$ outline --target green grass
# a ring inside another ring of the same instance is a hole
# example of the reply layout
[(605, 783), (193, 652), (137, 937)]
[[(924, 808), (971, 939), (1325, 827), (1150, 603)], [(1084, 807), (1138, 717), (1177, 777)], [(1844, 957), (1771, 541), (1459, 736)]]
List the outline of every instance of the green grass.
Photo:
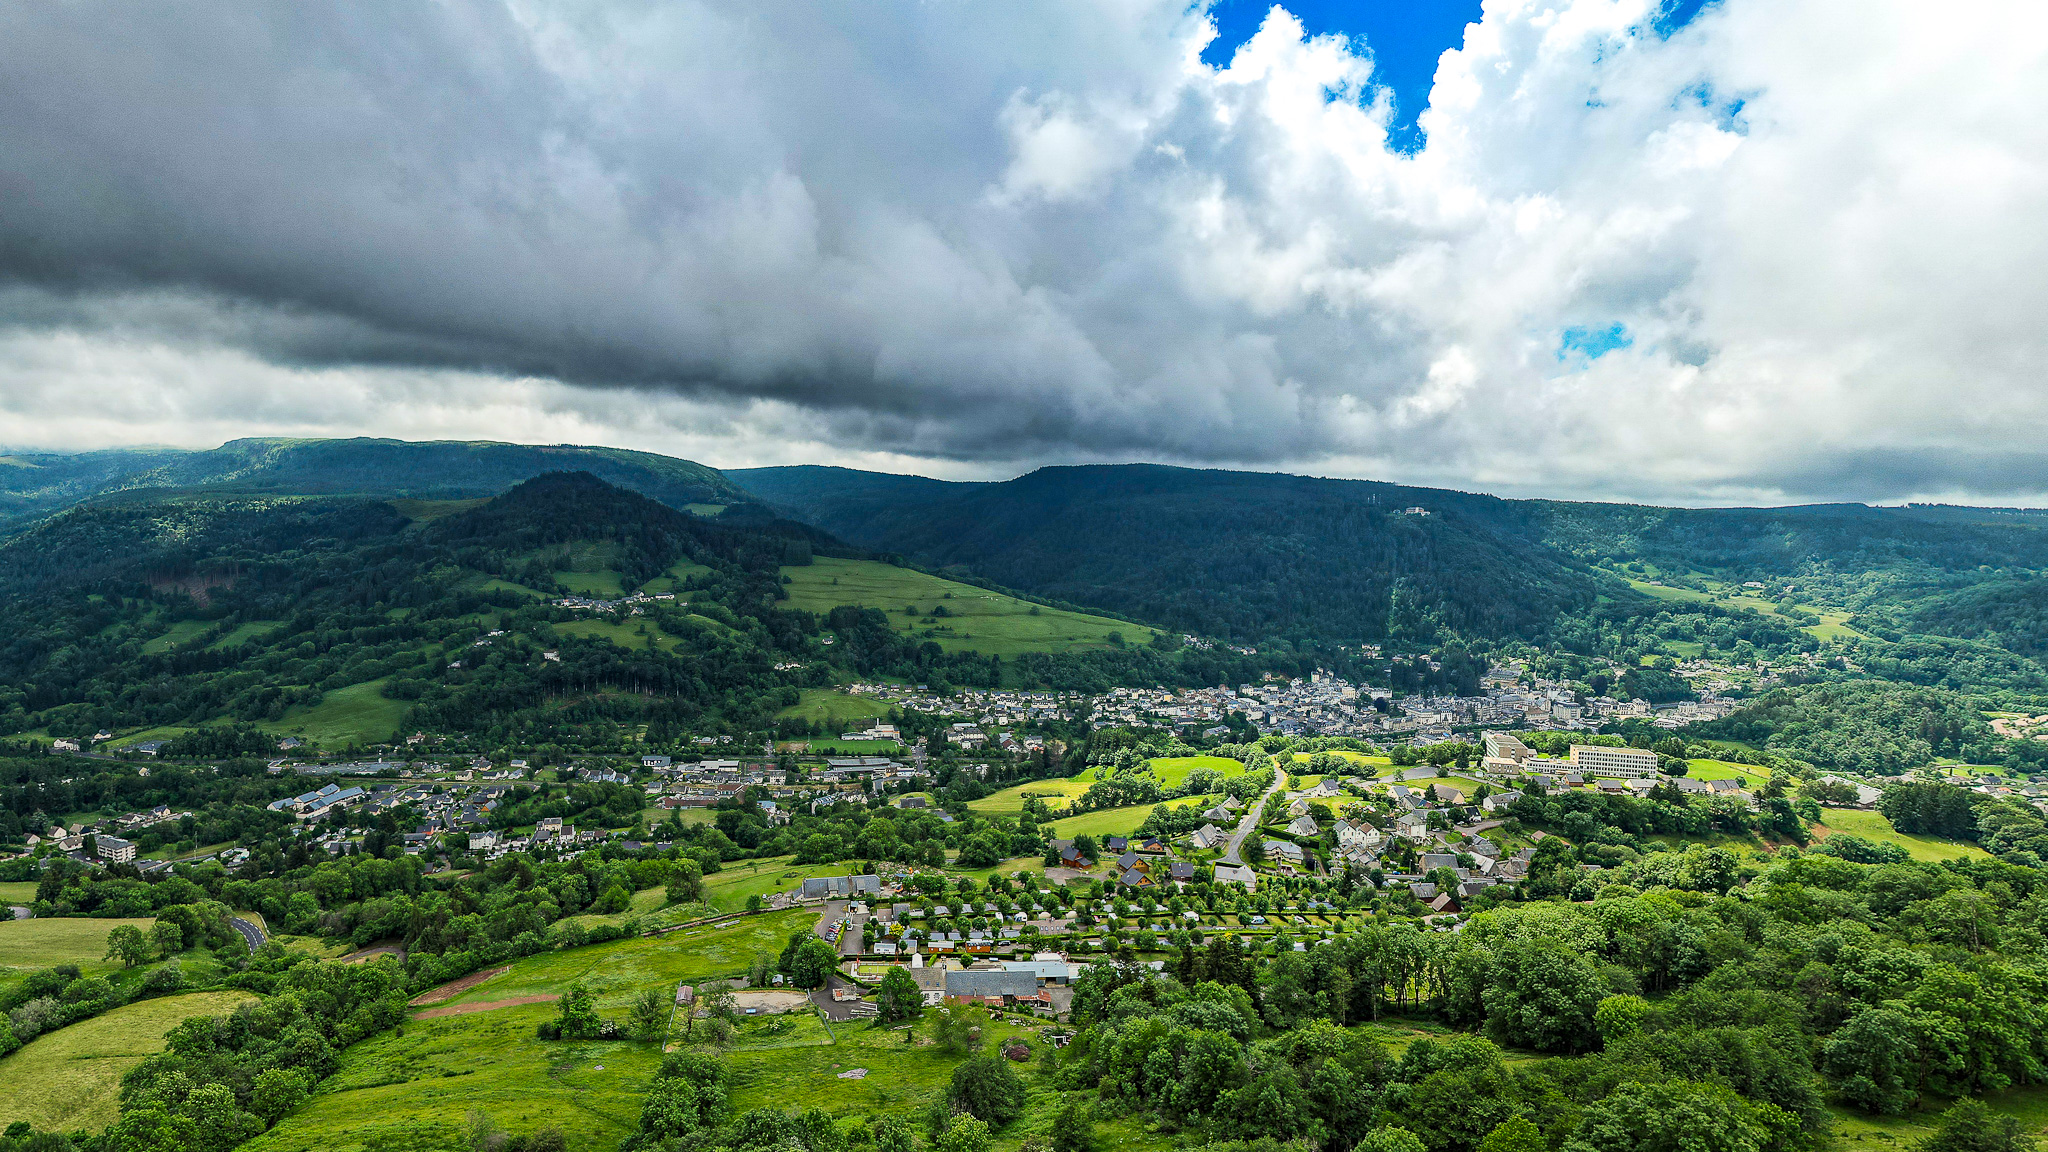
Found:
[(810, 928), (818, 916), (814, 908), (744, 918), (728, 924), (684, 930), (663, 937), (640, 937), (533, 956), (514, 962), (508, 970), (447, 1003), (456, 1004), (489, 1002), (530, 995), (557, 995), (571, 983), (580, 982), (594, 993), (602, 1011), (621, 1013), (637, 993), (649, 989), (672, 991), (677, 983), (741, 974), (758, 955), (778, 955), (793, 931)]
[(482, 592), (509, 592), (538, 599), (545, 599), (547, 595), (535, 589), (499, 578), (494, 577), (478, 584), (476, 589)]
[(760, 895), (765, 899), (772, 894), (800, 889), (803, 879), (849, 875), (853, 868), (845, 863), (798, 865), (792, 863), (793, 857), (785, 856), (730, 864), (705, 879), (705, 900), (721, 911), (737, 911), (744, 908), (748, 896)]
[(22, 881), (20, 882), (0, 882), (0, 904), (29, 904), (34, 901), (38, 887), (37, 881)]
[[(1750, 608), (1765, 616), (1790, 621), (1790, 616), (1780, 612), (1775, 601), (1737, 591), (1736, 587), (1721, 581), (1708, 580), (1710, 591), (1655, 584), (1618, 572), (1637, 591), (1661, 602), (1714, 603), (1730, 609)], [(1800, 605), (1818, 619), (1818, 623), (1802, 626), (1802, 630), (1823, 642), (1847, 638), (1869, 639), (1866, 635), (1847, 623), (1852, 614), (1847, 611), (1813, 605)], [(1702, 646), (1695, 642), (1665, 642), (1665, 646), (1684, 658), (1698, 658), (1702, 653)]]
[(626, 623), (595, 619), (582, 619), (555, 625), (557, 633), (581, 637), (604, 639), (629, 650), (643, 651), (654, 645), (665, 651), (675, 651), (682, 643), (676, 638), (669, 635), (649, 620)]
[(890, 710), (886, 702), (825, 688), (802, 689), (799, 702), (782, 709), (777, 713), (778, 718), (796, 718), (833, 725), (849, 725), (855, 722), (886, 718)]
[(1757, 766), (1709, 759), (1693, 759), (1688, 761), (1688, 777), (1704, 781), (1722, 779), (1747, 780), (1758, 787), (1770, 777), (1768, 771)]
[(332, 747), (358, 743), (372, 743), (388, 740), (401, 724), (410, 705), (405, 701), (387, 699), (381, 695), (384, 678), (328, 691), (318, 703), (294, 709), (277, 721), (258, 724), (266, 731), (297, 736), (317, 744)]
[(557, 582), (571, 593), (602, 598), (617, 598), (625, 594), (622, 574), (609, 568), (589, 572), (575, 571), (557, 571), (552, 574)]
[[(1156, 633), (1141, 625), (1029, 604), (1013, 597), (879, 562), (819, 557), (810, 566), (786, 566), (788, 606), (822, 614), (837, 606), (858, 605), (884, 610), (893, 628), (931, 638), (948, 652), (970, 651), (1007, 657), (1029, 652), (1055, 652), (1107, 648), (1111, 632), (1133, 645), (1148, 643)], [(942, 605), (950, 615), (925, 623), (933, 609)], [(905, 606), (916, 606), (917, 615), (904, 614)]]
[(119, 1079), (148, 1055), (162, 1050), (164, 1033), (190, 1016), (223, 1013), (253, 996), (244, 992), (208, 992), (144, 1000), (41, 1036), (0, 1062), (0, 1127), (23, 1120), (43, 1129), (62, 1131), (98, 1131), (117, 1117)]
[(1906, 849), (1915, 861), (1935, 862), (1958, 858), (1973, 859), (1988, 858), (1989, 854), (1977, 846), (1926, 836), (1897, 832), (1882, 813), (1857, 809), (1823, 808), (1824, 823), (1828, 831), (1853, 834), (1877, 842), (1897, 845)]
[(1165, 788), (1177, 787), (1184, 783), (1189, 774), (1196, 769), (1206, 769), (1216, 771), (1227, 777), (1242, 775), (1245, 770), (1243, 763), (1235, 759), (1217, 756), (1200, 755), (1189, 757), (1172, 757), (1154, 758), (1148, 762), (1154, 774)]
[(683, 506), (686, 511), (701, 517), (715, 517), (721, 514), (728, 505), (700, 503), (688, 503)]
[[(1070, 838), (1085, 834), (1099, 838), (1108, 835), (1129, 835), (1135, 832), (1157, 804), (1141, 804), (1100, 810), (1062, 818), (1041, 826), (1049, 837)], [(1205, 808), (1218, 801), (1221, 797), (1195, 797), (1166, 802), (1169, 808), (1194, 806)]]
[(402, 515), (416, 522), (428, 522), (479, 506), (487, 501), (487, 497), (466, 499), (396, 499), (386, 502)]
[(680, 592), (692, 576), (710, 573), (711, 569), (707, 566), (691, 563), (686, 561), (670, 567), (665, 575), (656, 577), (642, 586), (641, 590), (651, 594), (670, 592)]
[(56, 917), (0, 922), (0, 969), (35, 970), (65, 963), (76, 964), (87, 974), (111, 972), (121, 967), (118, 963), (103, 960), (107, 937), (114, 927), (125, 924), (137, 926), (147, 933), (155, 922), (152, 918), (118, 919)]
[(642, 1098), (660, 1059), (656, 1044), (627, 1042), (551, 1043), (536, 1039), (537, 1024), (555, 1014), (552, 1004), (536, 1004), (465, 1015), (410, 1021), (401, 1036), (389, 1031), (366, 1039), (344, 1051), (339, 1069), (307, 1104), (243, 1147), (248, 1152), (413, 1152), (466, 1147), (467, 1114), (479, 1110), (518, 1136), (549, 1125), (560, 1127), (578, 1152), (607, 1152), (636, 1127)]
[(897, 741), (886, 740), (812, 740), (807, 742), (810, 752), (822, 755), (843, 755), (847, 756), (866, 755), (897, 756), (905, 751)]
[(278, 627), (283, 622), (271, 620), (257, 620), (244, 622), (214, 642), (209, 649), (219, 649), (231, 647), (256, 640), (260, 636)]
[[(1349, 762), (1356, 769), (1356, 773), (1369, 778), (1392, 767), (1392, 759), (1383, 755), (1373, 755), (1345, 750), (1335, 750), (1328, 753)], [(1311, 759), (1311, 753), (1294, 753), (1293, 758), (1294, 762), (1305, 763)]]
[(210, 622), (197, 620), (184, 620), (175, 622), (162, 634), (155, 637), (145, 643), (142, 648), (144, 654), (159, 654), (192, 640), (211, 626)]
[(1092, 768), (1072, 778), (1040, 780), (1014, 786), (969, 802), (969, 811), (986, 816), (1016, 816), (1022, 812), (1027, 793), (1044, 799), (1048, 806), (1056, 811), (1067, 807), (1070, 802), (1085, 793), (1094, 782)]
[(1458, 789), (1469, 803), (1481, 782), (1469, 779), (1450, 776), (1438, 776), (1414, 781), (1389, 780), (1389, 783), (1398, 783), (1414, 791), (1420, 792), (1432, 786)]

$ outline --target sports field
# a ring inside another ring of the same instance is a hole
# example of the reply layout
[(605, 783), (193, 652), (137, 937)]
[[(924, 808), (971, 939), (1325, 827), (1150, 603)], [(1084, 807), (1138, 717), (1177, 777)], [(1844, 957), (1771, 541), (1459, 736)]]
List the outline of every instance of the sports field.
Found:
[(838, 606), (857, 605), (883, 610), (895, 629), (931, 638), (948, 652), (970, 651), (1007, 657), (1029, 652), (1055, 652), (1110, 647), (1109, 634), (1118, 633), (1129, 645), (1147, 644), (1156, 633), (1141, 625), (1035, 605), (1002, 594), (879, 562), (819, 557), (810, 565), (785, 567), (789, 607), (822, 614)]
[(0, 1127), (23, 1120), (43, 1129), (61, 1131), (98, 1130), (117, 1118), (119, 1079), (146, 1056), (163, 1049), (163, 1034), (190, 1016), (222, 1013), (255, 996), (243, 991), (197, 993), (140, 1001), (38, 1037), (0, 1062)]

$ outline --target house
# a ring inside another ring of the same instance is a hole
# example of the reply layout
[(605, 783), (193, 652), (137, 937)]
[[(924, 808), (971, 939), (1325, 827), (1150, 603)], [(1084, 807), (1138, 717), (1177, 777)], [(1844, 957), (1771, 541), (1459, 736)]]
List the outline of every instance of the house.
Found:
[(1118, 882), (1125, 886), (1135, 888), (1153, 887), (1154, 882), (1145, 870), (1133, 867), (1119, 873)]
[(1302, 815), (1285, 826), (1289, 835), (1300, 837), (1314, 837), (1319, 835), (1321, 830), (1313, 817), (1308, 815)]
[(52, 741), (51, 752), (68, 752), (75, 753), (81, 750), (79, 741), (73, 739), (59, 738)]
[(111, 836), (98, 836), (95, 841), (98, 858), (106, 863), (128, 863), (134, 861), (137, 855), (136, 847), (131, 841)]
[(1457, 858), (1455, 854), (1447, 853), (1425, 853), (1420, 856), (1420, 867), (1425, 872), (1433, 871), (1438, 868), (1457, 868)]
[(664, 755), (642, 755), (641, 760), (642, 767), (652, 769), (663, 769), (671, 767), (672, 762), (671, 757)]
[(1441, 893), (1427, 903), (1432, 914), (1453, 913), (1459, 911), (1459, 906), (1449, 893)]
[(1378, 829), (1368, 824), (1357, 823), (1347, 820), (1339, 820), (1333, 827), (1340, 851), (1370, 851), (1379, 847), (1384, 838)]
[(490, 832), (481, 833), (473, 833), (469, 836), (468, 845), (470, 852), (487, 851), (495, 847), (498, 842), (497, 834)]
[(1109, 852), (1120, 856), (1127, 852), (1129, 845), (1128, 838), (1121, 836), (1109, 836), (1103, 842), (1104, 848)]
[(1255, 890), (1257, 881), (1256, 875), (1251, 868), (1241, 865), (1217, 864), (1214, 869), (1215, 879), (1217, 883), (1234, 883), (1241, 884), (1248, 890)]
[(1305, 862), (1305, 851), (1297, 844), (1287, 841), (1275, 840), (1267, 842), (1266, 849), (1269, 856), (1277, 861), (1298, 866)]
[(1221, 806), (1215, 806), (1201, 813), (1204, 819), (1212, 822), (1225, 823), (1231, 822), (1235, 814)]
[(1039, 980), (1035, 971), (1014, 971), (1003, 969), (970, 968), (949, 970), (944, 973), (944, 996), (946, 1000), (1006, 1005), (1022, 1000), (1037, 1000), (1039, 991)]
[(1398, 817), (1395, 822), (1395, 834), (1418, 841), (1427, 838), (1427, 816), (1421, 812), (1411, 812)]
[(1519, 791), (1510, 790), (1491, 794), (1479, 803), (1485, 811), (1491, 812), (1500, 811), (1505, 809), (1521, 799), (1523, 794)]
[(1434, 883), (1425, 881), (1416, 881), (1409, 885), (1410, 894), (1420, 901), (1427, 902), (1435, 898), (1438, 893), (1437, 887)]
[(1208, 850), (1221, 847), (1227, 839), (1223, 832), (1213, 824), (1204, 824), (1191, 834), (1190, 841), (1197, 850)]
[(1169, 866), (1169, 875), (1172, 880), (1185, 883), (1194, 880), (1195, 868), (1193, 863), (1186, 861), (1172, 861)]

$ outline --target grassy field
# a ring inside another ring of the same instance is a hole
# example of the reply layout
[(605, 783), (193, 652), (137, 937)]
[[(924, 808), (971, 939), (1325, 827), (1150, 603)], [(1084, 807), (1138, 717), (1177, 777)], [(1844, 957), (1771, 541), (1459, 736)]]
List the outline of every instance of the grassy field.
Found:
[(793, 857), (786, 856), (728, 864), (719, 872), (705, 878), (705, 899), (720, 911), (736, 911), (744, 908), (748, 896), (759, 895), (765, 899), (772, 893), (800, 888), (802, 880), (817, 877), (848, 875), (853, 869), (845, 863), (802, 865), (791, 864)]
[(1915, 861), (1934, 862), (1958, 858), (1975, 859), (1988, 858), (1989, 853), (1973, 845), (1926, 836), (1901, 833), (1895, 830), (1883, 813), (1858, 809), (1822, 808), (1827, 833), (1850, 833), (1877, 842), (1897, 845), (1906, 849)]
[[(821, 614), (841, 605), (859, 605), (884, 610), (895, 629), (929, 636), (948, 652), (971, 651), (1008, 657), (1028, 652), (1109, 648), (1111, 632), (1133, 645), (1148, 643), (1156, 633), (1140, 625), (1029, 604), (1016, 598), (880, 562), (819, 557), (810, 565), (784, 567), (790, 606)], [(928, 615), (941, 606), (949, 615), (940, 619)], [(915, 606), (917, 614), (905, 614), (906, 606)]]
[(210, 621), (186, 620), (172, 623), (166, 631), (144, 643), (142, 650), (144, 654), (158, 654), (185, 643), (195, 638), (212, 625)]
[(681, 591), (692, 576), (709, 573), (711, 569), (707, 566), (686, 562), (672, 566), (665, 575), (656, 577), (642, 586), (641, 590), (651, 594)]
[[(1343, 750), (1338, 750), (1328, 753), (1350, 762), (1356, 768), (1356, 774), (1369, 778), (1378, 774), (1382, 774), (1392, 767), (1392, 759), (1382, 755), (1375, 755)], [(1308, 753), (1297, 753), (1292, 757), (1296, 763), (1305, 763), (1312, 757)]]
[(1027, 793), (1044, 799), (1047, 805), (1056, 811), (1064, 808), (1074, 799), (1084, 794), (1095, 781), (1092, 768), (1072, 778), (1039, 780), (1013, 786), (968, 803), (970, 811), (986, 816), (1016, 816), (1022, 812)]
[(0, 903), (25, 905), (33, 902), (38, 888), (37, 882), (31, 881), (0, 882)]
[(294, 735), (318, 744), (334, 747), (355, 743), (373, 743), (388, 739), (400, 725), (410, 705), (405, 701), (387, 699), (381, 695), (383, 678), (326, 692), (318, 703), (293, 710), (277, 721), (258, 724), (266, 731)]
[[(1100, 838), (1109, 835), (1129, 835), (1135, 832), (1156, 805), (1143, 804), (1114, 808), (1102, 809), (1056, 820), (1041, 826), (1050, 837), (1069, 838), (1085, 834)], [(1192, 806), (1204, 808), (1220, 801), (1221, 795), (1202, 797), (1194, 797), (1166, 802), (1168, 808)]]
[(776, 715), (780, 718), (795, 718), (841, 726), (885, 718), (891, 710), (886, 702), (825, 688), (802, 689), (799, 703), (781, 709)]
[[(1745, 593), (1727, 594), (1736, 591), (1733, 585), (1708, 580), (1712, 592), (1653, 583), (1622, 574), (1632, 588), (1655, 599), (1672, 602), (1713, 603), (1732, 609), (1750, 608), (1762, 615), (1780, 619), (1791, 619), (1779, 611), (1775, 601)], [(1804, 609), (1818, 618), (1818, 623), (1802, 626), (1802, 630), (1824, 643), (1835, 639), (1868, 637), (1847, 623), (1853, 614), (1846, 611), (1805, 604)], [(1701, 653), (1701, 646), (1696, 643), (1666, 644), (1680, 655), (1696, 659)]]
[(1770, 777), (1768, 771), (1755, 765), (1742, 764), (1709, 759), (1693, 759), (1688, 761), (1688, 777), (1705, 781), (1721, 779), (1747, 780), (1750, 786), (1759, 786)]
[(1451, 776), (1438, 776), (1430, 778), (1412, 781), (1390, 780), (1389, 783), (1398, 783), (1414, 791), (1421, 792), (1432, 786), (1455, 789), (1461, 792), (1468, 802), (1473, 797), (1480, 782), (1470, 779)]
[(535, 1038), (536, 1026), (555, 1012), (551, 1004), (535, 1004), (472, 1014), (411, 1021), (401, 1036), (387, 1031), (346, 1049), (338, 1073), (322, 1085), (314, 1098), (267, 1133), (242, 1146), (248, 1152), (359, 1152), (464, 1148), (468, 1112), (481, 1111), (517, 1135), (550, 1125), (561, 1127), (578, 1152), (608, 1151), (636, 1127), (642, 1098), (660, 1057), (652, 1043), (545, 1043)]
[(646, 989), (672, 991), (677, 983), (742, 973), (757, 956), (779, 954), (792, 932), (810, 928), (818, 918), (815, 908), (744, 918), (729, 924), (685, 930), (657, 938), (640, 937), (530, 957), (514, 962), (508, 971), (447, 1002), (453, 1004), (489, 1002), (530, 995), (557, 995), (570, 983), (581, 982), (597, 996), (600, 1010), (620, 1014), (634, 996)]
[(1234, 759), (1215, 756), (1200, 755), (1191, 757), (1174, 757), (1154, 758), (1148, 762), (1154, 773), (1164, 787), (1177, 787), (1184, 783), (1188, 775), (1196, 769), (1209, 769), (1220, 773), (1226, 777), (1241, 775), (1246, 771), (1243, 763)]
[(675, 651), (682, 643), (650, 621), (638, 620), (628, 623), (599, 619), (582, 619), (554, 625), (556, 631), (563, 634), (589, 638), (602, 638), (628, 650), (643, 651), (654, 645), (665, 651)]
[(77, 964), (87, 974), (111, 972), (121, 966), (117, 963), (103, 960), (107, 937), (114, 927), (124, 924), (135, 925), (147, 933), (154, 923), (153, 919), (48, 918), (19, 921), (0, 922), (0, 969), (31, 971), (65, 963)]
[(214, 642), (209, 648), (216, 649), (226, 648), (252, 641), (280, 625), (281, 621), (267, 620), (245, 621)]
[(0, 1127), (22, 1120), (41, 1128), (60, 1131), (99, 1130), (117, 1117), (119, 1079), (146, 1056), (162, 1049), (164, 1033), (189, 1016), (223, 1013), (253, 996), (244, 992), (207, 992), (145, 1000), (43, 1035), (0, 1062)]
[(401, 514), (416, 522), (428, 522), (479, 506), (487, 502), (487, 498), (441, 499), (420, 499), (402, 498), (388, 501), (389, 505)]

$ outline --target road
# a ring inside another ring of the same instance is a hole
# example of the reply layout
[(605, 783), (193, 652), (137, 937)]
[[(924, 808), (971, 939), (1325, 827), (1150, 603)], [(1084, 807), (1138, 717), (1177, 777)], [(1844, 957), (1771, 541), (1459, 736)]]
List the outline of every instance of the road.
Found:
[(1251, 804), (1247, 806), (1246, 811), (1227, 843), (1226, 850), (1217, 863), (1233, 865), (1243, 865), (1240, 850), (1242, 843), (1255, 828), (1268, 798), (1285, 787), (1289, 779), (1288, 773), (1276, 765), (1274, 783)]
[(265, 941), (265, 936), (263, 930), (249, 920), (230, 916), (230, 925), (242, 935), (252, 952), (260, 948)]

